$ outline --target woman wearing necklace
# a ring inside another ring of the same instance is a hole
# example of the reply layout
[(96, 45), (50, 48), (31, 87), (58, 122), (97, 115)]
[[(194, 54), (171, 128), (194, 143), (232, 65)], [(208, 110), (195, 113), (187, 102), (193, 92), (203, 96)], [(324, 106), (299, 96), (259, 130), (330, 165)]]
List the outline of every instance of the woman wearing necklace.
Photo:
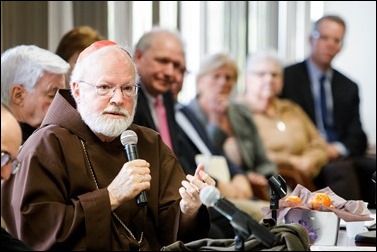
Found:
[(326, 153), (325, 144), (324, 140), (301, 107), (290, 100), (281, 99), (277, 97), (283, 86), (282, 65), (276, 54), (272, 51), (265, 51), (249, 56), (247, 66), (245, 92), (238, 99), (251, 110), (253, 118), (266, 149), (268, 157), (278, 165), (279, 171), (285, 167), (289, 167), (306, 175), (311, 182), (320, 172), (322, 168), (328, 161)]

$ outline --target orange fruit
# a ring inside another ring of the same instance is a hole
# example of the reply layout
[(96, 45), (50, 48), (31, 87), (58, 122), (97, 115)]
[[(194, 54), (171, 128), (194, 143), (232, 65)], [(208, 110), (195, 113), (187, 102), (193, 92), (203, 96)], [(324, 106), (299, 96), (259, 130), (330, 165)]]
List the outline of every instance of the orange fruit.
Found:
[(288, 202), (289, 202), (289, 204), (293, 206), (295, 205), (302, 204), (302, 202), (301, 198), (300, 198), (297, 196), (289, 195), (291, 196), (286, 197), (285, 201)]
[(330, 207), (332, 203), (332, 201), (329, 195), (325, 193), (316, 193), (311, 199), (309, 202), (311, 207), (313, 210), (317, 210), (322, 206)]

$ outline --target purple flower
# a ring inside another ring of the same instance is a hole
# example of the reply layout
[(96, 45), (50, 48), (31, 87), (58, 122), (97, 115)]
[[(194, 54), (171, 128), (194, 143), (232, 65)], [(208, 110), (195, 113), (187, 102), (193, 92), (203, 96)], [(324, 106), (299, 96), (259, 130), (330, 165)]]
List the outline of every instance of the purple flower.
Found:
[(311, 241), (311, 243), (315, 241), (318, 237), (316, 232), (318, 229), (316, 230), (312, 229), (308, 224), (307, 222), (303, 220), (299, 220), (298, 223), (302, 225), (305, 229), (307, 232), (309, 236), (309, 238)]

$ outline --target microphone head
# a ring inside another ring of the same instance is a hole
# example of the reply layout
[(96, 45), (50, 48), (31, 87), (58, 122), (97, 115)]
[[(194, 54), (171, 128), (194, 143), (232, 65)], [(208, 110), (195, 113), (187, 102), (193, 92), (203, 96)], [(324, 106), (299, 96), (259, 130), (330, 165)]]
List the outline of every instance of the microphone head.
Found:
[(135, 132), (131, 130), (126, 130), (121, 134), (120, 139), (123, 146), (125, 146), (127, 144), (137, 144), (138, 140), (138, 138)]
[(207, 186), (202, 189), (201, 189), (199, 197), (204, 205), (213, 207), (216, 203), (221, 197), (221, 195), (218, 189), (214, 186)]

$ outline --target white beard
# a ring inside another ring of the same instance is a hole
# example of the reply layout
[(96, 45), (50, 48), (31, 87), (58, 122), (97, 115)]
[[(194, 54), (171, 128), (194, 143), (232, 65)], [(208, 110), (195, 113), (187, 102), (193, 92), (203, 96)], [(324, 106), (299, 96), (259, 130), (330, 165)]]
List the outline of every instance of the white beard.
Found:
[[(131, 115), (129, 115), (128, 111), (123, 108), (114, 106), (109, 106), (103, 112), (98, 112), (92, 111), (90, 106), (88, 106), (89, 102), (82, 101), (77, 104), (77, 108), (83, 120), (93, 132), (101, 134), (108, 137), (117, 137), (121, 135), (131, 124), (133, 120), (135, 114), (136, 108), (136, 101)], [(106, 115), (106, 112), (115, 112), (124, 115), (124, 117), (118, 119), (110, 118)]]

